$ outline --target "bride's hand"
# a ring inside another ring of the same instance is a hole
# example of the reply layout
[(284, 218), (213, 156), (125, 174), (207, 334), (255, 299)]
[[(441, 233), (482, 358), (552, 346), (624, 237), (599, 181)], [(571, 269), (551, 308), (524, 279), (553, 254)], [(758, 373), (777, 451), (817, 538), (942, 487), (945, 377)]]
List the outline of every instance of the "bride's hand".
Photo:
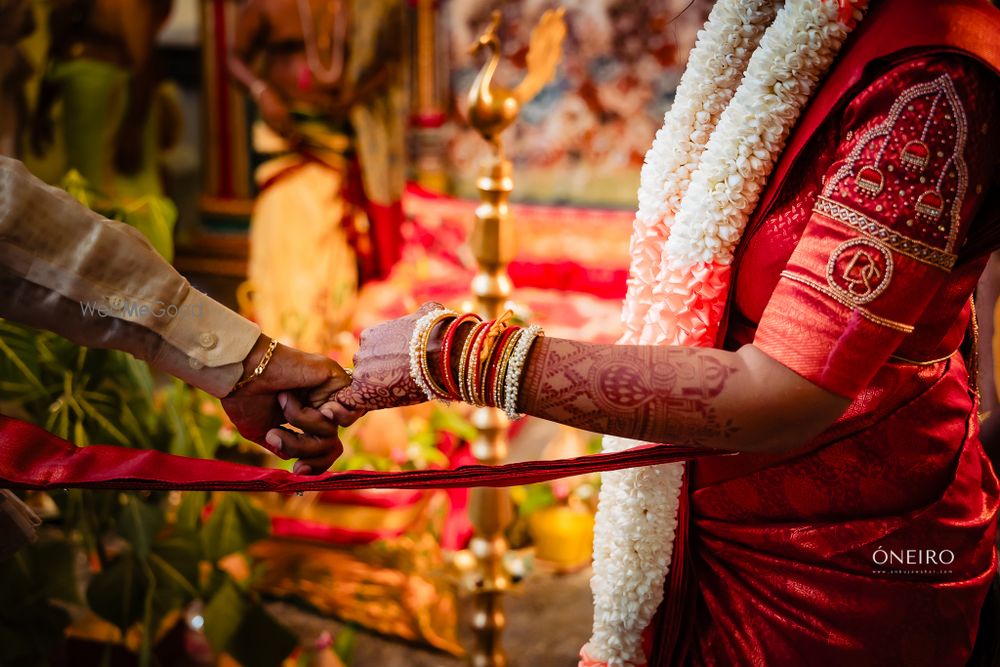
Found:
[(359, 349), (354, 358), (353, 376), (351, 384), (334, 394), (331, 399), (320, 407), (321, 412), (342, 425), (352, 423), (366, 411), (417, 404), (427, 400), (426, 396), (410, 376), (409, 343), (418, 320), (431, 311), (441, 309), (441, 305), (433, 302), (425, 304), (415, 313), (365, 330), (361, 336)]

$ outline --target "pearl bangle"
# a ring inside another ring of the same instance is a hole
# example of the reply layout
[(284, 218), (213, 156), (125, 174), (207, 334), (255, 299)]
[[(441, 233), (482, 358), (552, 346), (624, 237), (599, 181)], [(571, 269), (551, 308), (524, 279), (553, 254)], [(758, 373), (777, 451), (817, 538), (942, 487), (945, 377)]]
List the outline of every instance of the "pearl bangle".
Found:
[(524, 329), (517, 327), (511, 334), (509, 340), (507, 340), (497, 363), (496, 372), (494, 380), (493, 395), (493, 406), (498, 407), (505, 405), (506, 401), (505, 384), (507, 369), (514, 350), (517, 345), (518, 339), (523, 335)]
[(428, 400), (447, 399), (448, 395), (443, 391), (436, 387), (429, 375), (427, 361), (427, 344), (431, 330), (438, 322), (451, 317), (457, 317), (457, 313), (448, 309), (439, 309), (422, 316), (416, 323), (409, 344), (409, 358), (410, 376), (417, 385), (424, 393)]
[(522, 415), (518, 414), (517, 409), (521, 377), (526, 360), (531, 347), (537, 337), (543, 335), (541, 326), (533, 325), (523, 331), (518, 339), (514, 350), (508, 363), (505, 380), (504, 410), (509, 418), (513, 420), (519, 419)]

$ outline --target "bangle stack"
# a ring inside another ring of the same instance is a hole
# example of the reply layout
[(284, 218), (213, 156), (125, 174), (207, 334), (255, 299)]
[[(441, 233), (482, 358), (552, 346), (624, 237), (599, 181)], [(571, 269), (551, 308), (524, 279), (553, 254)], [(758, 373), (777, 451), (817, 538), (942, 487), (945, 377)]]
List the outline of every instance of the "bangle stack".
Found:
[[(429, 400), (458, 400), (479, 406), (502, 408), (511, 419), (519, 418), (517, 411), (521, 376), (532, 345), (538, 336), (543, 335), (539, 325), (524, 328), (510, 324), (512, 315), (509, 311), (495, 320), (485, 321), (473, 314), (459, 315), (451, 310), (439, 309), (420, 318), (416, 323), (409, 346), (411, 376)], [(441, 347), (442, 354), (433, 374), (431, 362), (428, 357), (428, 346), (431, 334), (435, 327), (446, 322)], [(456, 336), (464, 324), (473, 325), (459, 351), (456, 347)], [(454, 357), (458, 360), (457, 376), (453, 371), (451, 362)]]

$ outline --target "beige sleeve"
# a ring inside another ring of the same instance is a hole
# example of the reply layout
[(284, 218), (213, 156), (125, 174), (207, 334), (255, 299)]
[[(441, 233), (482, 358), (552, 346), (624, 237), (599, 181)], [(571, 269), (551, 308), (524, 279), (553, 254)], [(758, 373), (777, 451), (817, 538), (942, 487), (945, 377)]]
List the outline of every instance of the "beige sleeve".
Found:
[(261, 333), (258, 326), (199, 292), (168, 264), (133, 227), (102, 218), (61, 190), (46, 185), (30, 174), (20, 162), (0, 156), (0, 316), (55, 332), (85, 346), (120, 349), (217, 396), (225, 396), (242, 374), (242, 362)]

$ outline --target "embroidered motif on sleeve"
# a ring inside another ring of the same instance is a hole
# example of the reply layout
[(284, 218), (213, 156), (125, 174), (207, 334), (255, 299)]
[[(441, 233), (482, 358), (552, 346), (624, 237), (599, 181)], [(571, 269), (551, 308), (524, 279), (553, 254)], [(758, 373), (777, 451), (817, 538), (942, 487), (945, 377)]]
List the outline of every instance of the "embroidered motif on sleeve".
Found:
[(961, 210), (968, 186), (967, 166), (964, 157), (968, 131), (966, 114), (951, 78), (944, 74), (931, 81), (909, 87), (896, 98), (885, 119), (861, 133), (844, 163), (826, 182), (815, 209), (818, 213), (859, 230), (884, 242), (898, 252), (923, 262), (949, 270), (954, 263), (961, 218)]
[(839, 245), (830, 256), (826, 271), (827, 281), (830, 286), (856, 305), (869, 303), (881, 294), (890, 285), (893, 269), (892, 253), (879, 242), (862, 237), (849, 240)]
[(953, 267), (957, 258), (955, 254), (946, 252), (906, 236), (872, 218), (850, 207), (821, 196), (817, 200), (814, 206), (814, 212), (851, 227), (874, 239), (883, 241), (897, 252), (916, 260), (948, 271)]

